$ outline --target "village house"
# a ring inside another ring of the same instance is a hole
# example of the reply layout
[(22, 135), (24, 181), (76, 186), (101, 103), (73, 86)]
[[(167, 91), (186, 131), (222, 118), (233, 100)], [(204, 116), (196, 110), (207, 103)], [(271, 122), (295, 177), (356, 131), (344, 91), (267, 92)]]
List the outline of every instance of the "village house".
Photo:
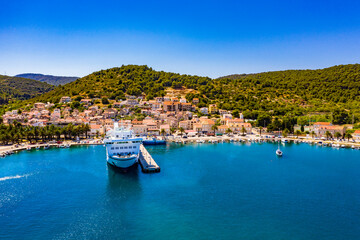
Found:
[(92, 105), (92, 99), (81, 99), (80, 103), (83, 104), (88, 105), (88, 106)]
[(208, 115), (208, 108), (206, 107), (202, 107), (201, 109), (200, 107), (200, 112), (205, 115)]
[(115, 118), (117, 115), (118, 111), (116, 109), (112, 108), (107, 108), (109, 109), (104, 110), (103, 114), (104, 118)]
[(60, 103), (67, 103), (71, 102), (71, 98), (67, 96), (63, 96), (62, 98), (61, 96)]
[(41, 110), (45, 109), (45, 103), (37, 102), (39, 103), (34, 103), (34, 108), (38, 109), (36, 110)]
[(346, 128), (343, 126), (336, 125), (332, 125), (328, 124), (329, 125), (316, 125), (316, 128), (314, 124), (314, 131), (316, 135), (316, 136), (321, 137), (326, 137), (326, 132), (329, 132), (334, 138), (335, 133), (338, 132), (342, 135), (344, 135)]
[(216, 105), (217, 104), (210, 104), (208, 109), (210, 114), (213, 114), (218, 113), (218, 109)]
[(165, 134), (169, 135), (170, 133), (170, 125), (168, 124), (164, 124), (160, 125), (160, 134), (163, 129), (165, 132)]
[(192, 101), (193, 104), (195, 105), (199, 104), (199, 99), (198, 98), (194, 98)]
[(143, 136), (147, 135), (147, 130), (148, 126), (143, 124), (136, 124), (138, 125), (133, 125), (132, 128), (135, 135), (138, 135)]
[(226, 132), (229, 128), (227, 125), (221, 125), (217, 127), (216, 133), (225, 134)]
[(360, 130), (355, 130), (355, 131), (352, 136), (353, 136), (353, 139), (357, 141), (359, 141), (360, 139)]
[(104, 127), (99, 124), (90, 124), (89, 127), (90, 125), (90, 129), (89, 136), (92, 136), (93, 137), (97, 135), (99, 136), (103, 134), (104, 134)]
[(212, 127), (213, 125), (214, 127), (215, 123), (213, 120), (204, 118), (200, 118), (201, 128), (202, 126), (202, 132), (205, 133), (209, 133), (213, 132)]

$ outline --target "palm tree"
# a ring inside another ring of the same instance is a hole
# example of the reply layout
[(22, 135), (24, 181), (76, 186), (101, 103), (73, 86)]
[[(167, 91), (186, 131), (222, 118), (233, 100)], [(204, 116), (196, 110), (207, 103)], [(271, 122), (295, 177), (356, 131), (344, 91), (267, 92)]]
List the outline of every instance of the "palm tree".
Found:
[(182, 135), (185, 131), (184, 128), (180, 127), (179, 130), (181, 134), (181, 137)]
[(334, 134), (334, 138), (335, 137), (338, 139), (342, 136), (340, 132), (335, 132)]
[(166, 133), (165, 129), (161, 129), (160, 133), (163, 137)]
[(332, 137), (332, 134), (328, 131), (326, 131), (325, 134), (326, 138), (328, 139)]
[(228, 134), (232, 133), (232, 131), (229, 127), (228, 129), (227, 127), (226, 132)]
[(211, 128), (211, 130), (213, 130), (215, 136), (216, 129), (217, 131), (218, 129), (217, 125), (213, 125)]
[(170, 128), (171, 135), (172, 133), (173, 135), (176, 131), (176, 129), (172, 127), (173, 128)]

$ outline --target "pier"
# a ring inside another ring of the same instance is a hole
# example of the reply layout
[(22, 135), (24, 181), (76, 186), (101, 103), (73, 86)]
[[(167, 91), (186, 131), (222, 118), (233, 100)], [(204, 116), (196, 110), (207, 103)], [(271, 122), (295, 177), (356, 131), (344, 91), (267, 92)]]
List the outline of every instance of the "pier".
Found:
[(148, 152), (142, 143), (140, 146), (139, 161), (140, 164), (143, 172), (146, 173), (151, 173), (160, 172), (160, 168), (149, 153)]

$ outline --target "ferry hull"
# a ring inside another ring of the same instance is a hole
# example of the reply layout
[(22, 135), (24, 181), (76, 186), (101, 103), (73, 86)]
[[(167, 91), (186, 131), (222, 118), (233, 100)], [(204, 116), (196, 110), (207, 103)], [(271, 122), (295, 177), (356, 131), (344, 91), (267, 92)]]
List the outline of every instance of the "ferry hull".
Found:
[(108, 157), (107, 160), (108, 163), (113, 166), (118, 168), (122, 168), (124, 169), (129, 168), (137, 163), (138, 157), (134, 157), (125, 159), (121, 159), (121, 160)]

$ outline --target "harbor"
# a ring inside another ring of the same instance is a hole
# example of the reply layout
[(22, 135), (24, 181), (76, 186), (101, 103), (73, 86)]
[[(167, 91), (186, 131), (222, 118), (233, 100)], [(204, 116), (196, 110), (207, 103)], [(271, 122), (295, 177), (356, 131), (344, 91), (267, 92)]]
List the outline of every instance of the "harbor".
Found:
[[(0, 223), (4, 230), (2, 237), (10, 239), (71, 239), (75, 236), (79, 239), (169, 239), (175, 230), (184, 233), (183, 239), (199, 239), (193, 233), (194, 229), (201, 229), (201, 239), (259, 239), (292, 239), (293, 233), (298, 232), (301, 239), (356, 239), (360, 231), (356, 224), (359, 220), (359, 206), (353, 202), (359, 198), (359, 186), (358, 175), (360, 151), (348, 149), (335, 149), (307, 144), (286, 144), (283, 148), (284, 156), (281, 160), (273, 154), (277, 147), (276, 143), (197, 143), (185, 144), (170, 143), (166, 145), (146, 147), (148, 152), (161, 168), (161, 172), (154, 174), (144, 174), (139, 166), (125, 173), (117, 171), (107, 165), (105, 160), (106, 150), (102, 145), (86, 145), (67, 148), (52, 147), (48, 150), (26, 151), (0, 159), (1, 214)], [(340, 221), (343, 227), (339, 230), (335, 227)], [(314, 229), (314, 221), (315, 221), (322, 226)], [(326, 221), (320, 221), (325, 214)], [(178, 224), (186, 220), (187, 224)]]

